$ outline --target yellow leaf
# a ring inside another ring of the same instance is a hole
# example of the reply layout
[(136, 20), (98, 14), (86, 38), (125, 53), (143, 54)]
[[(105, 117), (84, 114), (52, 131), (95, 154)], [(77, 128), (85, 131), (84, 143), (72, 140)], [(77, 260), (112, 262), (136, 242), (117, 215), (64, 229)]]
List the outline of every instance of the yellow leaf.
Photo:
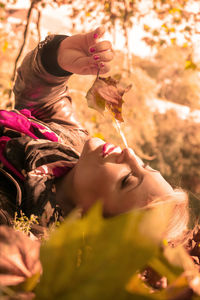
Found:
[(180, 9), (178, 8), (173, 8), (169, 10), (170, 15), (171, 14), (175, 14), (176, 12), (180, 12)]
[(109, 4), (110, 3), (106, 2), (104, 8), (105, 6), (105, 10), (108, 10), (109, 8)]
[(149, 31), (150, 29), (151, 28), (147, 25), (145, 23), (143, 27), (145, 31)]
[(8, 47), (8, 43), (5, 39), (4, 44), (2, 48), (3, 53), (5, 53)]
[(99, 133), (95, 133), (94, 132), (93, 137), (101, 138), (99, 139), (105, 140), (105, 138), (102, 133), (98, 132)]
[(161, 28), (162, 27), (168, 29), (167, 25), (166, 24), (162, 24)]
[(91, 117), (91, 121), (95, 123), (97, 122), (96, 116), (94, 115)]
[(168, 241), (165, 239), (163, 239), (163, 244), (164, 246), (168, 246)]
[(188, 47), (188, 43), (186, 41), (182, 46), (183, 48), (187, 48)]
[(185, 69), (191, 69), (195, 70), (197, 67), (195, 63), (194, 65), (194, 62), (190, 60), (186, 60), (185, 63)]
[(172, 44), (175, 44), (176, 40), (176, 38), (172, 38), (170, 39)]
[(136, 293), (140, 295), (149, 295), (151, 288), (144, 284), (144, 283), (139, 276), (139, 274), (134, 274), (126, 285), (126, 290), (130, 293)]

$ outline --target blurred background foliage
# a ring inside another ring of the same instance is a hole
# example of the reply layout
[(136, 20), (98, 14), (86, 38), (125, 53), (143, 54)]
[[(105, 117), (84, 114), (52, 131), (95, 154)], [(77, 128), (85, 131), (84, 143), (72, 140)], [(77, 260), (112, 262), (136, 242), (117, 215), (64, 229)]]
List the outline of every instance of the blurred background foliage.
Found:
[[(199, 176), (200, 172), (200, 123), (196, 122), (191, 118), (183, 119), (174, 111), (167, 110), (163, 115), (154, 109), (151, 100), (159, 99), (187, 106), (192, 111), (200, 108), (200, 75), (198, 59), (194, 56), (195, 48), (195, 41), (194, 37), (199, 35), (200, 10), (191, 9), (199, 1), (181, 0), (150, 0), (145, 2), (141, 0), (96, 1), (84, 0), (33, 0), (29, 2), (30, 6), (23, 12), (21, 17), (18, 9), (10, 6), (17, 4), (19, 0), (0, 0), (0, 7), (0, 108), (14, 108), (14, 98), (11, 92), (17, 68), (25, 54), (36, 45), (41, 38), (41, 21), (44, 11), (50, 7), (63, 7), (70, 21), (70, 28), (67, 28), (67, 33), (73, 34), (80, 31), (84, 32), (87, 24), (91, 31), (96, 25), (103, 24), (111, 36), (114, 50), (115, 49), (118, 33), (123, 34), (124, 40), (124, 52), (116, 50), (110, 74), (126, 84), (132, 83), (133, 87), (125, 97), (123, 112), (125, 121), (122, 125), (122, 129), (130, 146), (145, 160), (150, 162), (153, 167), (159, 169), (171, 184), (191, 191), (198, 196), (200, 192)], [(112, 125), (112, 118), (107, 114), (103, 117), (94, 111), (87, 108), (85, 96), (93, 81), (93, 76), (79, 76), (73, 75), (69, 82), (71, 93), (78, 116), (85, 127), (89, 130), (90, 134), (123, 146), (122, 140)], [(131, 28), (136, 24), (142, 24), (144, 32), (142, 39), (152, 51), (152, 55), (144, 58), (134, 55), (131, 51)], [(8, 22), (9, 16), (18, 18), (18, 22)], [(156, 21), (149, 23), (146, 17), (151, 15)]]

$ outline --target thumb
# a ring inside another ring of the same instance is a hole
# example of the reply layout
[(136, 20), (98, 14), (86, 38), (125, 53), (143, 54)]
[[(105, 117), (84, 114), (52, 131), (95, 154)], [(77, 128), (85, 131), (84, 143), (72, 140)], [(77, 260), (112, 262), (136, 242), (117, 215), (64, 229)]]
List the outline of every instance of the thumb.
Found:
[(100, 27), (97, 27), (94, 31), (87, 33), (87, 37), (88, 43), (89, 45), (93, 45), (103, 36), (105, 32), (105, 28), (102, 26), (98, 26)]

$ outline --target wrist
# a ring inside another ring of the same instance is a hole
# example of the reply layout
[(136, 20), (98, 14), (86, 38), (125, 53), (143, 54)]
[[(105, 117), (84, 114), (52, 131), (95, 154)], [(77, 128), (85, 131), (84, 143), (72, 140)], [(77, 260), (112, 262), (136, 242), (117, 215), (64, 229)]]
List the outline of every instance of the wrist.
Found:
[(55, 35), (49, 42), (45, 43), (43, 47), (42, 46), (41, 58), (42, 64), (46, 71), (52, 75), (60, 77), (65, 76), (70, 76), (72, 73), (65, 71), (67, 70), (62, 69), (58, 63), (57, 57), (58, 55), (58, 50), (60, 45), (62, 41), (66, 39), (68, 37), (65, 35)]
[(68, 37), (66, 38), (60, 42), (57, 52), (57, 62), (60, 68), (66, 71), (65, 57), (69, 48), (70, 48), (70, 44), (68, 48), (68, 46), (70, 38), (71, 37)]

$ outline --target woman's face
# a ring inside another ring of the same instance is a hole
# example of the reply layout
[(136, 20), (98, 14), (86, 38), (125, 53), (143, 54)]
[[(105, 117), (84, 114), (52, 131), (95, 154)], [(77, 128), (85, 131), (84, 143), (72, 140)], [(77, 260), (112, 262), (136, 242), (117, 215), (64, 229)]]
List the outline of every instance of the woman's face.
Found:
[(123, 151), (118, 147), (108, 144), (97, 138), (91, 138), (85, 144), (81, 156), (77, 164), (74, 168), (73, 184), (75, 188), (76, 199), (85, 212), (95, 201), (99, 200), (103, 202), (103, 208), (105, 215), (110, 215), (110, 216), (122, 213), (134, 208), (142, 207), (149, 203), (154, 197), (160, 197), (173, 192), (172, 188), (165, 180), (158, 171), (153, 170), (148, 166), (145, 167), (141, 159), (138, 158), (130, 148), (125, 148)]

